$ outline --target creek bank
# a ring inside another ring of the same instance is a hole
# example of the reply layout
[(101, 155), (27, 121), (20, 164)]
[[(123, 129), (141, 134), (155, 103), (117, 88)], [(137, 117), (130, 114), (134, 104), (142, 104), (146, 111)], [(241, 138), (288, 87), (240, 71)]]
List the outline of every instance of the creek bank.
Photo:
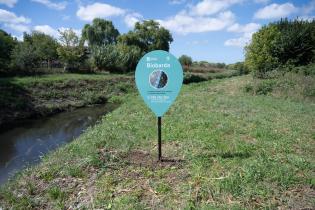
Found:
[(133, 77), (121, 75), (90, 75), (74, 76), (66, 73), (62, 78), (56, 78), (54, 75), (36, 78), (32, 77), (20, 79), (18, 78), (6, 78), (0, 80), (0, 131), (16, 125), (20, 120), (29, 119), (34, 119), (49, 116), (60, 112), (73, 110), (79, 108), (99, 104), (105, 104), (109, 99), (132, 91), (134, 87)]

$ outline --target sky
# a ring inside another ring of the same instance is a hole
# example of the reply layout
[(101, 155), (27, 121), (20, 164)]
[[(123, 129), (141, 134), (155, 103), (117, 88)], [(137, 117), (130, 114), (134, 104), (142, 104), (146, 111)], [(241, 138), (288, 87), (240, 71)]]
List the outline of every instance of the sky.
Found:
[(250, 42), (252, 34), (264, 25), (286, 17), (292, 19), (297, 17), (308, 20), (315, 18), (315, 0), (193, 0), (81, 0), (67, 1), (63, 0), (0, 0), (0, 28), (21, 40), (24, 32), (39, 31), (58, 38), (58, 30), (73, 28), (79, 35), (84, 25), (89, 23), (97, 17), (113, 21), (116, 28), (122, 33), (132, 30), (135, 22), (151, 19), (158, 21), (162, 26), (170, 30), (174, 40), (171, 45), (170, 52), (178, 57), (183, 54), (189, 55), (195, 60), (200, 61), (233, 63), (244, 59), (244, 46)]

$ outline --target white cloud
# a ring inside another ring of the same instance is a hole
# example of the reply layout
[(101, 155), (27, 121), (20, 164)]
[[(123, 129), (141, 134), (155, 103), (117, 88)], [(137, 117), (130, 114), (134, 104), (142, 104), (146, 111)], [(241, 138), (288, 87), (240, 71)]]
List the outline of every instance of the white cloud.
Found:
[(180, 4), (182, 4), (186, 2), (186, 0), (170, 0), (169, 3), (173, 5)]
[(31, 0), (31, 1), (39, 3), (44, 5), (48, 7), (49, 8), (57, 10), (62, 10), (66, 8), (67, 4), (67, 2), (62, 2), (56, 3), (49, 0)]
[(202, 45), (209, 44), (209, 41), (207, 40), (192, 40), (194, 41), (190, 41), (186, 42), (186, 44), (191, 45)]
[(17, 2), (17, 0), (0, 0), (0, 4), (5, 4), (7, 6), (13, 8), (11, 7), (15, 7), (14, 6)]
[(171, 17), (161, 20), (157, 20), (162, 26), (172, 31), (180, 34), (197, 33), (215, 31), (223, 30), (231, 25), (235, 22), (235, 16), (232, 12), (227, 9), (233, 5), (244, 1), (246, 0), (203, 0), (198, 3), (194, 5), (189, 5), (183, 10), (179, 12), (175, 15)]
[(53, 37), (57, 37), (59, 36), (59, 32), (55, 29), (48, 25), (38, 25), (34, 27), (34, 30), (40, 32), (44, 33), (45, 34), (49, 35)]
[(123, 9), (109, 5), (110, 4), (100, 3), (93, 3), (95, 4), (88, 5), (84, 7), (85, 6), (80, 6), (80, 7), (76, 14), (81, 20), (90, 21), (91, 21), (95, 18), (105, 18), (113, 16), (117, 16), (124, 15), (126, 11)]
[(215, 14), (228, 8), (234, 4), (242, 2), (244, 0), (204, 0), (193, 6), (191, 8), (191, 14), (194, 15), (200, 16), (211, 15)]
[(260, 24), (254, 23), (249, 23), (245, 25), (241, 25), (237, 23), (235, 24), (234, 24), (227, 29), (227, 31), (231, 32), (244, 33), (251, 33), (257, 31), (261, 26)]
[(288, 3), (280, 4), (273, 3), (259, 10), (255, 13), (254, 18), (259, 19), (270, 19), (286, 17), (290, 15), (298, 10), (292, 3)]
[(248, 44), (251, 40), (253, 33), (255, 33), (261, 26), (260, 24), (254, 23), (249, 23), (245, 25), (241, 25), (237, 23), (228, 28), (227, 31), (232, 32), (239, 33), (243, 34), (241, 36), (237, 38), (233, 38), (225, 41), (224, 45), (226, 46), (230, 46), (243, 47)]
[(66, 20), (64, 21), (69, 20), (70, 20), (71, 16), (69, 15), (62, 15), (62, 20)]
[(129, 28), (133, 28), (135, 25), (135, 23), (140, 21), (143, 20), (143, 16), (141, 14), (137, 13), (129, 13), (131, 14), (127, 14), (124, 18), (124, 21)]
[(301, 16), (297, 18), (300, 20), (308, 21), (312, 21), (315, 20), (315, 16)]
[(18, 35), (20, 36), (14, 35), (11, 36), (15, 38), (19, 41), (23, 41), (24, 38), (23, 35)]
[(251, 37), (245, 36), (240, 36), (242, 37), (230, 39), (225, 41), (224, 45), (227, 46), (242, 47), (246, 46), (250, 41), (251, 39)]
[(254, 0), (255, 3), (260, 3), (265, 4), (270, 2), (270, 0)]
[[(81, 30), (79, 29), (75, 29), (71, 28), (75, 33), (78, 37), (81, 37)], [(65, 27), (62, 27), (58, 28), (57, 32), (58, 30), (58, 37), (59, 35), (59, 31), (63, 32), (63, 31), (71, 29), (66, 27)]]
[(15, 31), (23, 33), (24, 32), (30, 32), (30, 27), (28, 25), (18, 24), (14, 24), (8, 23), (10, 24), (5, 24), (3, 25), (7, 28), (9, 28)]
[(0, 9), (0, 22), (10, 24), (22, 24), (29, 23), (32, 21), (28, 18), (23, 17), (25, 16), (18, 16), (14, 13), (3, 9)]
[[(36, 25), (38, 26), (34, 26), (34, 31), (37, 31), (51, 36), (57, 38), (59, 38), (60, 34), (59, 31), (64, 31), (70, 29), (70, 28), (61, 27), (57, 29), (55, 29), (48, 25)], [(76, 34), (76, 35), (80, 37), (81, 35), (81, 30), (77, 29), (72, 29)]]
[(233, 24), (235, 18), (233, 13), (229, 11), (224, 11), (226, 12), (219, 13), (218, 16), (214, 17), (210, 17), (192, 16), (184, 12), (179, 13), (173, 17), (170, 18), (166, 20), (158, 20), (162, 26), (163, 26), (170, 30), (181, 34), (196, 33), (214, 31), (218, 31), (223, 29), (227, 27), (232, 24)]

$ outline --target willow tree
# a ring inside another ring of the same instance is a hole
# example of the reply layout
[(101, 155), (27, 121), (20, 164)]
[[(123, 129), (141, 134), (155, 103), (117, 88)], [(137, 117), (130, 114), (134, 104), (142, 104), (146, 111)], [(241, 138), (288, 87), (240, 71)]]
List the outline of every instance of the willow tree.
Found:
[(88, 45), (91, 46), (102, 46), (116, 43), (119, 32), (114, 26), (112, 22), (113, 21), (110, 21), (98, 18), (95, 18), (92, 23), (93, 24), (86, 24), (82, 30), (82, 41), (87, 41)]

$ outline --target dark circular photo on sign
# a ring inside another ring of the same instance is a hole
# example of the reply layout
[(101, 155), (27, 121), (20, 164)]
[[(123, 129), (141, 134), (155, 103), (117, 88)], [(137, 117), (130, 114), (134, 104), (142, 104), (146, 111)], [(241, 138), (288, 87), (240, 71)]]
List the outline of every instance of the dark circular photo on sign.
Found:
[(155, 89), (160, 89), (165, 87), (168, 81), (168, 77), (166, 73), (164, 71), (160, 70), (155, 70), (157, 71), (153, 71), (150, 75), (149, 81), (152, 87), (157, 88)]

